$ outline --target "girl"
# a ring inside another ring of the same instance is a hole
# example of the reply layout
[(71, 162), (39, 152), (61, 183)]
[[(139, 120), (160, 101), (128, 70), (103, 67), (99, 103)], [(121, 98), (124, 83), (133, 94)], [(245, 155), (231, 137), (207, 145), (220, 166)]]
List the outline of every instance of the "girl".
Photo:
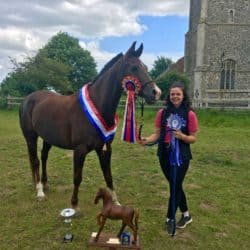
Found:
[[(165, 177), (169, 183), (170, 191), (169, 203), (166, 218), (166, 228), (168, 233), (173, 236), (175, 235), (175, 228), (185, 228), (187, 224), (191, 223), (192, 219), (189, 213), (185, 194), (182, 185), (192, 157), (190, 145), (196, 141), (196, 134), (198, 130), (198, 122), (195, 114), (190, 105), (189, 98), (183, 85), (180, 81), (170, 86), (170, 88), (166, 100), (166, 108), (159, 110), (156, 116), (155, 123), (155, 132), (149, 136), (142, 139), (141, 144), (146, 145), (158, 141), (158, 150), (157, 154), (159, 158), (160, 165)], [(175, 224), (175, 214), (178, 207), (182, 213), (180, 220)]]

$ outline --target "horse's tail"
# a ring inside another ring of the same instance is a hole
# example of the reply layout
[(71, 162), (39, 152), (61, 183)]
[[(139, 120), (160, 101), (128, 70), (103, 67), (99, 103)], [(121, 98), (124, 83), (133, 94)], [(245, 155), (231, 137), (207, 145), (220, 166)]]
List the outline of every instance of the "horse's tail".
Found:
[(139, 215), (139, 211), (135, 209), (134, 212), (134, 221), (136, 229), (137, 231), (138, 229), (138, 225)]
[(25, 136), (28, 132), (32, 126), (32, 112), (35, 105), (35, 104), (31, 97), (32, 95), (31, 93), (31, 95), (26, 97), (22, 102), (19, 107), (19, 123), (21, 128), (24, 135)]

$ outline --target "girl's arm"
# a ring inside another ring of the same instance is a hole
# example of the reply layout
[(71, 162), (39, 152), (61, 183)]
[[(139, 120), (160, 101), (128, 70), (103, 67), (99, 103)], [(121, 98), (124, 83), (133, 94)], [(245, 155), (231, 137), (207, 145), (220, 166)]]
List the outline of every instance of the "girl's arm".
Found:
[(154, 133), (147, 137), (143, 138), (141, 138), (143, 139), (139, 142), (144, 145), (153, 143), (157, 141), (159, 139), (160, 135), (160, 128), (156, 128)]
[(188, 135), (187, 135), (183, 133), (179, 130), (178, 130), (174, 132), (174, 134), (176, 138), (181, 140), (185, 142), (186, 143), (190, 144), (195, 143), (195, 142), (197, 138), (197, 132), (191, 133)]

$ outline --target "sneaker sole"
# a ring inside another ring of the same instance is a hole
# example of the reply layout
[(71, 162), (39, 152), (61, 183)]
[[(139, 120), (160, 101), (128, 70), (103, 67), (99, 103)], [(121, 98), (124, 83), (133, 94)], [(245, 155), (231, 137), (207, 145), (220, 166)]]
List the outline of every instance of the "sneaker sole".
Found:
[(187, 222), (186, 222), (184, 226), (180, 226), (176, 225), (176, 228), (182, 229), (186, 228), (186, 226), (192, 222), (192, 218)]

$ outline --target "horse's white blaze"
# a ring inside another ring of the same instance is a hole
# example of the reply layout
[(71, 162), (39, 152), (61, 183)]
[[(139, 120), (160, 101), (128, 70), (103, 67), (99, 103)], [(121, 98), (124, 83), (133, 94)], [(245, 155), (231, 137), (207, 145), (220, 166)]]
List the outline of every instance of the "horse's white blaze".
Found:
[(117, 197), (116, 192), (108, 188), (108, 189), (110, 192), (112, 196), (113, 203), (117, 205), (121, 206), (120, 202), (119, 202)]
[(38, 184), (37, 182), (36, 188), (37, 192), (37, 196), (38, 198), (42, 198), (46, 196), (45, 195), (43, 191), (43, 185), (40, 181)]

